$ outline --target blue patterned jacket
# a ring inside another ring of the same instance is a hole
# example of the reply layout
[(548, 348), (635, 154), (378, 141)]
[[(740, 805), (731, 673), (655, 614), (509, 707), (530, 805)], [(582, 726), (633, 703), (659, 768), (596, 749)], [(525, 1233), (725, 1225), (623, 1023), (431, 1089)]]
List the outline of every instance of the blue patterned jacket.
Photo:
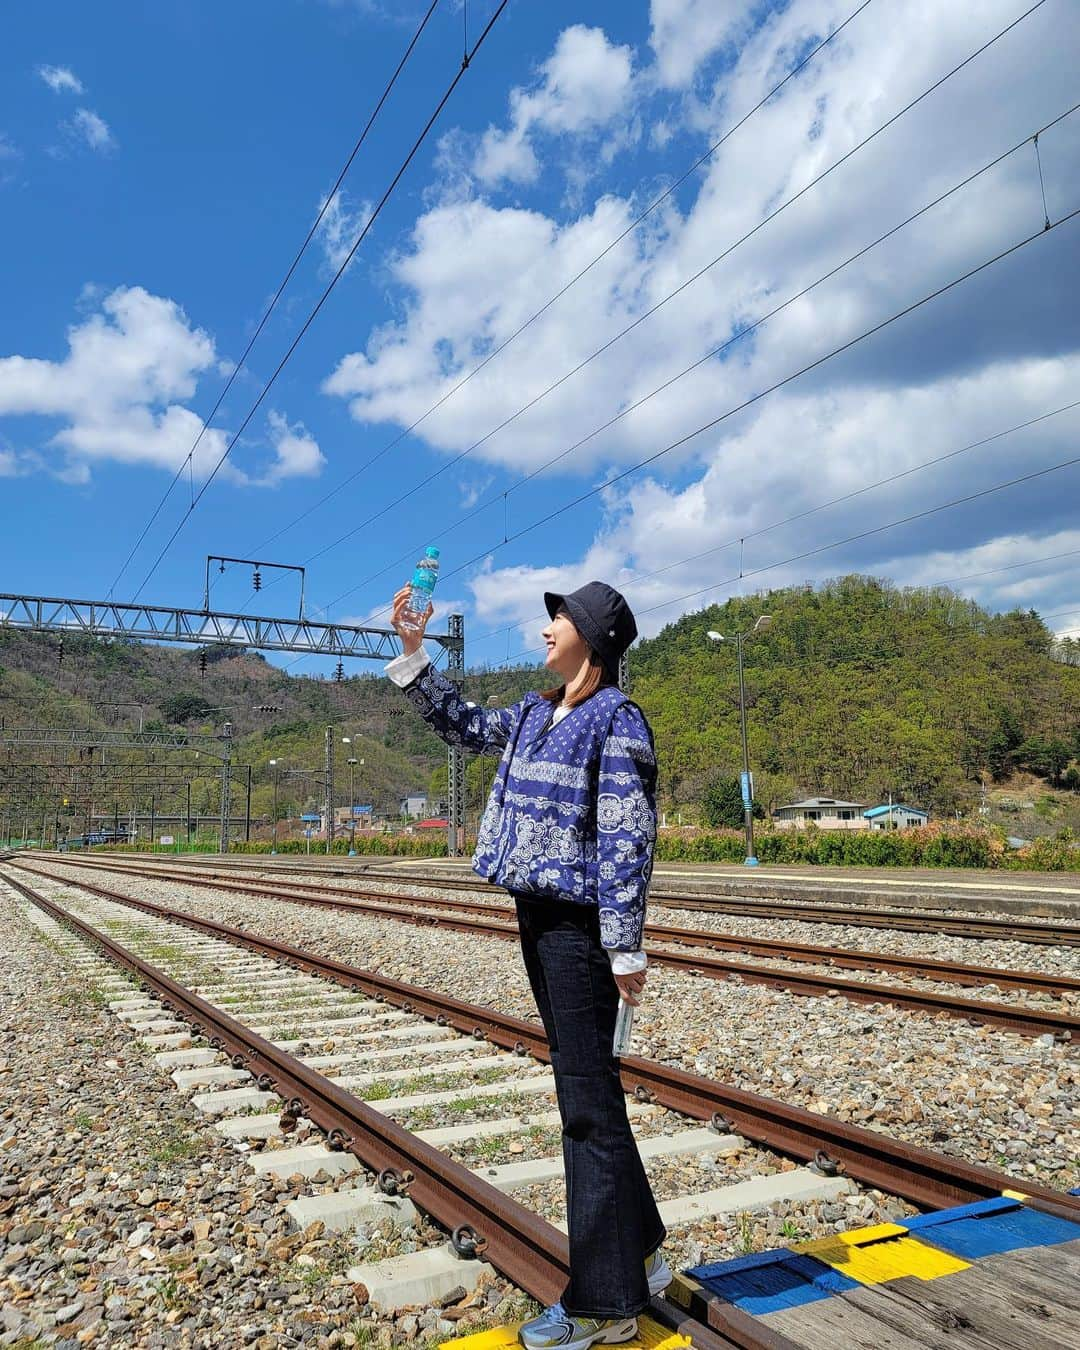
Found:
[(456, 686), (430, 666), (406, 688), (406, 697), (444, 741), (478, 753), (502, 755), (480, 828), (472, 867), (482, 877), (519, 893), (599, 906), (601, 940), (606, 949), (630, 951), (641, 947), (647, 893), (656, 835), (656, 763), (652, 733), (641, 710), (616, 688), (605, 687), (552, 724), (554, 705), (532, 691), (510, 708), (489, 711), (464, 700)]

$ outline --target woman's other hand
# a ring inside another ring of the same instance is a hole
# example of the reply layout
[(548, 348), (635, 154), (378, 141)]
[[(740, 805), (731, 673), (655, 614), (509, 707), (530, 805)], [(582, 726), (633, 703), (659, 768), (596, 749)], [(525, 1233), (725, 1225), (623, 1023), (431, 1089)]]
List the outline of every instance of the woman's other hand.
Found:
[(621, 999), (634, 1006), (638, 1006), (646, 980), (646, 971), (642, 970), (623, 975), (614, 975)]
[(401, 639), (403, 655), (411, 655), (421, 647), (427, 624), (433, 612), (433, 605), (429, 603), (426, 612), (423, 616), (419, 627), (404, 627), (403, 617), (408, 609), (411, 586), (407, 584), (394, 595), (391, 623)]

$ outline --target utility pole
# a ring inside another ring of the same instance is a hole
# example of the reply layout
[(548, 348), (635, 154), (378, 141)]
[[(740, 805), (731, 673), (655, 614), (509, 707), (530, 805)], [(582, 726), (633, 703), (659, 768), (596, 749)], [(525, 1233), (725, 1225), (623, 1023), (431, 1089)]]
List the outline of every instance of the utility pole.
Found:
[[(448, 854), (452, 857), (460, 856), (463, 850), (465, 819), (465, 769), (461, 746), (449, 745), (448, 751)], [(464, 647), (464, 620), (462, 615), (450, 615), (449, 620), (449, 641), (447, 645), (447, 677), (460, 687), (465, 674)]]
[(251, 826), (251, 803), (252, 781), (252, 767), (248, 763), (247, 768), (246, 799), (245, 816), (245, 842), (250, 842)]
[(325, 804), (326, 826), (326, 853), (331, 854), (334, 835), (334, 822), (333, 818), (334, 804), (334, 759), (333, 726), (327, 726), (325, 736)]
[(219, 849), (222, 854), (227, 854), (229, 850), (229, 825), (231, 813), (231, 797), (232, 739), (233, 727), (231, 722), (225, 721), (223, 729), (223, 748), (220, 816)]

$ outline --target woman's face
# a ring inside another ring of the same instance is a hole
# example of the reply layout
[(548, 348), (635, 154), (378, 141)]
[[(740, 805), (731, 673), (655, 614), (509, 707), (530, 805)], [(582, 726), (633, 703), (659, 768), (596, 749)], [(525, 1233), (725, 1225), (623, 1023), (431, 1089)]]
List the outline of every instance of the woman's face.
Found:
[(578, 674), (582, 666), (588, 659), (590, 651), (589, 645), (580, 635), (565, 610), (560, 609), (553, 620), (541, 633), (547, 647), (546, 666), (568, 681)]

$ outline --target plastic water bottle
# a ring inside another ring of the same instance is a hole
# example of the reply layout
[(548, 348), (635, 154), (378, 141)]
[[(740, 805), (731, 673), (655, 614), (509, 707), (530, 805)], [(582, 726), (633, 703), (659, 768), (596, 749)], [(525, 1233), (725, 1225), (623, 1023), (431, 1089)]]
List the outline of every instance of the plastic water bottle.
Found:
[(408, 605), (402, 617), (403, 626), (415, 631), (422, 628), (427, 614), (438, 576), (440, 550), (434, 546), (428, 546), (425, 550), (424, 556), (418, 561), (412, 579)]
[(613, 1055), (618, 1058), (624, 1055), (629, 1051), (634, 1013), (634, 1005), (621, 998), (616, 1021), (613, 1042)]

